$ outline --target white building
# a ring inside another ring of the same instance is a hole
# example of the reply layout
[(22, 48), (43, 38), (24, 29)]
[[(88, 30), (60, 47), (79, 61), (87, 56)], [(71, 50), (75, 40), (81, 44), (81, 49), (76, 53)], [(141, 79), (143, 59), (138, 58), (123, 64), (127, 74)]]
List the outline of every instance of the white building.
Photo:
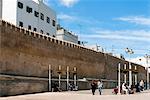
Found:
[(74, 34), (71, 32), (70, 32), (63, 28), (59, 26), (58, 26), (57, 30), (57, 34), (56, 38), (60, 40), (63, 40), (71, 42), (78, 44), (78, 36)]
[(27, 29), (39, 32), (43, 34), (48, 35), (55, 37), (56, 35), (56, 15), (55, 11), (50, 8), (43, 3), (42, 0), (0, 0), (0, 18), (11, 23), (21, 27), (27, 28)]

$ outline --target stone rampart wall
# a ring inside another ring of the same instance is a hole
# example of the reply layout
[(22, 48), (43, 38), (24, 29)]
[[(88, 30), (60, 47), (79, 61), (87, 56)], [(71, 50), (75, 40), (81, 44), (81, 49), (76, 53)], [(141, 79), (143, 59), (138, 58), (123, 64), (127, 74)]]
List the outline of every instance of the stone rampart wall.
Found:
[[(61, 66), (62, 70), (62, 78), (64, 79), (66, 78), (66, 74), (67, 66), (69, 66), (70, 75), (70, 79), (73, 79), (73, 68), (76, 67), (77, 69), (77, 77), (78, 79), (83, 78), (89, 78), (106, 79), (117, 80), (117, 68), (119, 61), (121, 64), (121, 68), (126, 63), (128, 66), (128, 62), (124, 60), (99, 52), (94, 51), (90, 49), (88, 49), (79, 45), (59, 40), (55, 39), (54, 38), (45, 36), (42, 34), (34, 32), (21, 28), (15, 26), (11, 24), (1, 20), (0, 23), (0, 74), (3, 75), (23, 76), (28, 77), (48, 78), (48, 66), (51, 65), (52, 67), (52, 78), (58, 78), (58, 66)], [(6, 84), (9, 88), (10, 88), (14, 85), (22, 85), (22, 89), (18, 90), (15, 90), (19, 92), (14, 92), (14, 94), (31, 93), (37, 92), (48, 91), (47, 87), (48, 85), (48, 81), (47, 83), (42, 81), (38, 83), (34, 81), (30, 81), (26, 80), (25, 81), (11, 80), (6, 80), (0, 82), (1, 86), (0, 90), (3, 91), (8, 91), (3, 94), (5, 96), (7, 92), (9, 96), (13, 94), (9, 93), (12, 89), (5, 89)], [(142, 69), (142, 66), (136, 64), (132, 64), (135, 66), (136, 65), (138, 69), (140, 75), (139, 80), (142, 79), (146, 79), (145, 76), (145, 71), (143, 67)], [(81, 84), (79, 88), (83, 88)], [(123, 80), (123, 75), (121, 79)], [(29, 92), (25, 92), (29, 90)]]

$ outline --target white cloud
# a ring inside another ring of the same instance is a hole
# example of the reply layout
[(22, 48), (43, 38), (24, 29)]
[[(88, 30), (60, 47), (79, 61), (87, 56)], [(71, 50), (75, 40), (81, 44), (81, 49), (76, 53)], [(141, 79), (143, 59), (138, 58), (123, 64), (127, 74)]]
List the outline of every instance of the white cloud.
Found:
[(58, 19), (65, 21), (75, 21), (77, 18), (74, 16), (69, 15), (61, 13), (61, 14), (58, 15)]
[(80, 0), (59, 0), (61, 4), (67, 7), (71, 7), (79, 1)]
[(124, 30), (120, 31), (106, 30), (95, 30), (95, 32), (92, 32), (97, 34), (85, 34), (87, 35), (82, 34), (81, 37), (86, 38), (96, 38), (94, 39), (100, 38), (109, 39), (124, 40), (139, 41), (150, 42), (150, 38), (149, 40), (150, 36), (150, 31), (138, 30)]
[(150, 18), (141, 17), (137, 16), (132, 16), (130, 17), (124, 17), (116, 18), (116, 20), (126, 21), (131, 23), (135, 23), (141, 25), (146, 25), (150, 26)]

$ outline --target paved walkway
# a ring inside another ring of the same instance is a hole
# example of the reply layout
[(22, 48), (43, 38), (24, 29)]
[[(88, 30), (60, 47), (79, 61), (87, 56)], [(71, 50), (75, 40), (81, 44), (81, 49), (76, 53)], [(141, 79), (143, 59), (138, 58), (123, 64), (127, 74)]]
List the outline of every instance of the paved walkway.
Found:
[(45, 93), (33, 94), (25, 95), (17, 96), (5, 97), (1, 97), (0, 100), (150, 100), (150, 90), (147, 90), (141, 93), (138, 93), (130, 95), (118, 95), (108, 94), (106, 93), (110, 93), (111, 90), (105, 90), (103, 91), (103, 95), (98, 95), (98, 91), (96, 91), (96, 95), (92, 95), (90, 90), (85, 90), (87, 91), (77, 91), (61, 92), (49, 92)]

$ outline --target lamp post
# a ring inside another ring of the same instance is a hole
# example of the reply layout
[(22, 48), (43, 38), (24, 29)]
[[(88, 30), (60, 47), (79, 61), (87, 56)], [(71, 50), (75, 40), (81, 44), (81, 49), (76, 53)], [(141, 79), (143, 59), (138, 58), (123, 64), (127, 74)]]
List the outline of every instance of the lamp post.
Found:
[[(132, 70), (131, 62), (129, 60), (129, 86), (133, 85), (132, 84), (132, 73), (131, 68)], [(131, 58), (131, 54), (133, 54), (134, 53), (132, 49), (126, 48), (125, 51), (128, 55), (129, 53), (129, 58)]]
[(120, 85), (121, 87), (120, 83), (120, 79), (121, 69), (120, 71), (121, 64), (119, 62), (118, 67), (118, 95), (122, 94), (120, 92)]
[(146, 58), (146, 64), (147, 76), (147, 89), (149, 89), (149, 73), (148, 68), (150, 68), (148, 64), (149, 63), (148, 60), (150, 59), (150, 55), (146, 54), (144, 57)]

